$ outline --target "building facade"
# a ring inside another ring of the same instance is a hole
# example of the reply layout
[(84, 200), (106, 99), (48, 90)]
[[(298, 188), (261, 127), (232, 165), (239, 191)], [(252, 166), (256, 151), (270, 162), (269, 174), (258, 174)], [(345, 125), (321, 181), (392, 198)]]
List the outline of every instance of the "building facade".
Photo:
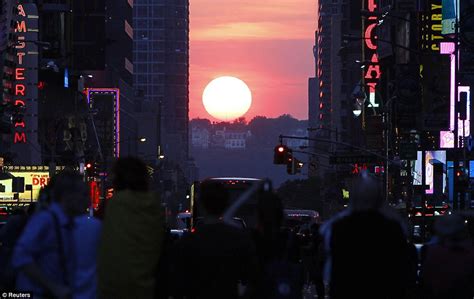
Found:
[(189, 93), (188, 89), (189, 81), (189, 4), (188, 0), (168, 0), (151, 2), (142, 0), (135, 0), (134, 5), (134, 53), (133, 57), (134, 69), (134, 86), (140, 93), (139, 108), (144, 117), (151, 119), (152, 123), (144, 123), (139, 127), (140, 134), (150, 135), (151, 142), (143, 145), (139, 150), (144, 156), (152, 157), (158, 154), (163, 156), (169, 161), (185, 169), (188, 158), (188, 111)]
[[(338, 145), (337, 142), (344, 142), (352, 144), (360, 144), (360, 137), (361, 120), (355, 117), (353, 113), (355, 101), (353, 91), (360, 85), (361, 77), (361, 66), (356, 61), (361, 61), (360, 41), (351, 41), (348, 37), (355, 36), (360, 37), (361, 24), (362, 20), (360, 13), (361, 7), (360, 1), (337, 0), (321, 0), (318, 4), (317, 16), (318, 22), (315, 45), (313, 50), (316, 62), (316, 77), (309, 80), (309, 108), (310, 138), (327, 139), (328, 143), (320, 142), (310, 144), (314, 152), (326, 152), (326, 155), (315, 156), (311, 158), (309, 175), (314, 175), (330, 170), (327, 152), (343, 151), (348, 149)], [(323, 164), (324, 170), (317, 165)], [(316, 168), (321, 169), (322, 172), (315, 171)]]

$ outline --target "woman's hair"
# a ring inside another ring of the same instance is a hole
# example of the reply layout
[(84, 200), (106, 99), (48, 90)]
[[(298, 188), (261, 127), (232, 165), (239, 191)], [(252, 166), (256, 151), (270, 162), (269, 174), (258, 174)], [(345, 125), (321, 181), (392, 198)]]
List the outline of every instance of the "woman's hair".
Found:
[(78, 191), (82, 191), (88, 188), (84, 181), (84, 178), (78, 172), (70, 170), (65, 170), (54, 176), (54, 183), (48, 187), (52, 189), (51, 190), (45, 194), (43, 195), (48, 195), (52, 197), (52, 201), (60, 202), (64, 200), (68, 196)]
[(115, 191), (125, 190), (140, 191), (148, 191), (149, 187), (149, 176), (146, 164), (141, 160), (137, 158), (131, 157), (118, 158), (113, 167), (113, 186)]
[(88, 192), (88, 186), (84, 181), (84, 177), (79, 174), (78, 172), (70, 170), (65, 170), (55, 176), (54, 183), (51, 192), (49, 193), (52, 197), (52, 201), (62, 204), (65, 211), (68, 215), (73, 216), (85, 213), (89, 203)]
[(381, 209), (385, 203), (383, 195), (382, 185), (382, 181), (376, 177), (369, 174), (364, 171), (361, 175), (353, 179), (351, 183), (350, 194), (350, 198), (349, 207), (354, 211), (377, 210)]

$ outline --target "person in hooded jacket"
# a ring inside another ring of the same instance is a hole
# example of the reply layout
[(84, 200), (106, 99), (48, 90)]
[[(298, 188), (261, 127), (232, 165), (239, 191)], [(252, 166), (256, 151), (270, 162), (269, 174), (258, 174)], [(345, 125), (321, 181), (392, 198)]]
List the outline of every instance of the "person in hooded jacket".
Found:
[(410, 289), (414, 284), (415, 275), (411, 264), (410, 249), (404, 228), (394, 212), (390, 211), (382, 195), (381, 181), (364, 172), (360, 177), (355, 178), (350, 189), (350, 203), (348, 208), (324, 224), (320, 231), (324, 237), (326, 254), (325, 279), (329, 286), (330, 297), (334, 299), (347, 298), (372, 298), (397, 299), (406, 298)]
[(145, 163), (135, 157), (118, 158), (113, 168), (113, 179), (114, 195), (107, 204), (103, 224), (103, 232), (99, 250), (98, 271), (98, 298), (115, 299), (126, 298), (154, 298), (156, 283), (156, 274), (163, 236), (163, 221), (161, 205), (158, 196), (149, 192), (148, 173)]

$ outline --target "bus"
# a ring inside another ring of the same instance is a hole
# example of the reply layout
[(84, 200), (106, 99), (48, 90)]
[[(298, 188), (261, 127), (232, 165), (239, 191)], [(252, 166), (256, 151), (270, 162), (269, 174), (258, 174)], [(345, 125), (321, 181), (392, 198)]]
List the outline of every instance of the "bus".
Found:
[[(255, 227), (256, 221), (257, 202), (259, 194), (266, 191), (271, 191), (271, 185), (269, 181), (255, 178), (226, 177), (207, 178), (201, 182), (195, 182), (191, 188), (190, 201), (190, 209), (192, 214), (191, 221), (191, 228), (195, 228), (196, 224), (205, 216), (205, 213), (199, 202), (199, 197), (201, 185), (202, 183), (211, 181), (221, 183), (229, 192), (230, 198), (227, 213), (231, 210), (233, 211), (231, 217), (236, 223), (240, 223), (247, 227)], [(252, 192), (248, 198), (243, 197), (244, 193), (250, 190)]]
[(320, 223), (320, 217), (318, 212), (313, 210), (293, 209), (285, 209), (284, 211), (285, 221), (284, 226), (290, 229), (296, 227), (300, 227), (303, 225), (311, 225), (315, 223)]

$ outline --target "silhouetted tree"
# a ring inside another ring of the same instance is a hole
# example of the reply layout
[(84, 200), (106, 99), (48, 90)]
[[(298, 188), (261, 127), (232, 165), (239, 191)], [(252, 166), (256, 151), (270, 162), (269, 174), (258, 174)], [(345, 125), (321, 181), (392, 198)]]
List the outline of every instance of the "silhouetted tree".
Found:
[(190, 120), (190, 127), (194, 127), (205, 128), (209, 130), (211, 129), (212, 125), (209, 119), (205, 119), (198, 118)]

